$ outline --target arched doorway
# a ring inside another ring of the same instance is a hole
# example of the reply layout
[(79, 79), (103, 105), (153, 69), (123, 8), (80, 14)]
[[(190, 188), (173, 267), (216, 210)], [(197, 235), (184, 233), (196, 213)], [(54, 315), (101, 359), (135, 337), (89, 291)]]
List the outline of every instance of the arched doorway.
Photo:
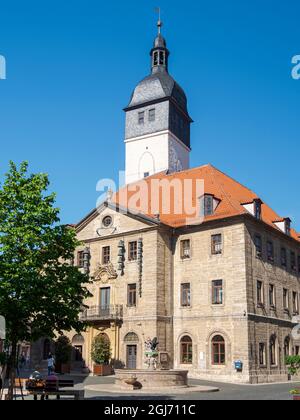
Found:
[(136, 369), (137, 367), (137, 348), (139, 341), (138, 335), (133, 332), (129, 333), (125, 336), (124, 341), (126, 345), (126, 365), (127, 369)]
[(73, 356), (73, 360), (76, 362), (83, 362), (83, 355), (84, 345), (85, 341), (83, 336), (81, 334), (77, 334), (72, 338)]

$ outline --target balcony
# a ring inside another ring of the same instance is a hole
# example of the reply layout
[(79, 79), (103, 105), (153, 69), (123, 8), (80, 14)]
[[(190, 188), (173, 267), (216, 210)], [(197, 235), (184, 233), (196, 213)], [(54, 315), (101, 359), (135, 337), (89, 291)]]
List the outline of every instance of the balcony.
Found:
[(107, 306), (93, 306), (88, 309), (83, 310), (80, 316), (80, 320), (86, 322), (109, 321), (118, 321), (122, 320), (123, 316), (123, 305), (111, 305)]

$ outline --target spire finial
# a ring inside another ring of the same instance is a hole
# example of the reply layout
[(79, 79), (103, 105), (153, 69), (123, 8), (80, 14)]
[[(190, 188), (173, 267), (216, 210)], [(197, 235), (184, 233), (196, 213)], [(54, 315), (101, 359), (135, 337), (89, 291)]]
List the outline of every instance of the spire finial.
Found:
[(159, 36), (161, 33), (161, 29), (163, 25), (163, 22), (161, 20), (161, 8), (159, 7), (156, 8), (156, 13), (158, 13), (158, 23), (157, 21), (158, 32)]

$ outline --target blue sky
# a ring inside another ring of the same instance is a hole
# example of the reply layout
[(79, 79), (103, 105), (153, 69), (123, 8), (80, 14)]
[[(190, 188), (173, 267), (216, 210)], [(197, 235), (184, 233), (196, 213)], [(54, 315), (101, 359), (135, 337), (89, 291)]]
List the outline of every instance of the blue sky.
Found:
[[(154, 8), (159, 5), (157, 1), (118, 1), (74, 0), (70, 1), (46, 0), (8, 1), (0, 0), (0, 53), (7, 59), (7, 81), (0, 80), (0, 180), (7, 169), (9, 160), (30, 162), (30, 170), (49, 173), (52, 189), (56, 191), (63, 222), (77, 222), (94, 207), (97, 199), (96, 184), (100, 178), (117, 178), (118, 170), (124, 168), (124, 115), (122, 110), (128, 103), (131, 93), (137, 82), (149, 73), (149, 54), (156, 31)], [(300, 230), (299, 160), (300, 144), (299, 118), (300, 96), (300, 82), (291, 78), (292, 57), (300, 53), (299, 0), (236, 0), (194, 1), (160, 0), (164, 25), (163, 31), (171, 51), (170, 73), (185, 89), (189, 99), (189, 111), (195, 121), (192, 131), (192, 167), (211, 163), (252, 189), (283, 216), (291, 216), (296, 229)]]

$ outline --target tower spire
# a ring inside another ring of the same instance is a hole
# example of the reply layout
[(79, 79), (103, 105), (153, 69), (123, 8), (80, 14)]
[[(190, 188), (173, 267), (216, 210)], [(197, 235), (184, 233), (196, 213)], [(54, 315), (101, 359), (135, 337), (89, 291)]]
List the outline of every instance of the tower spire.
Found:
[(161, 10), (159, 6), (156, 10), (158, 14), (158, 19), (157, 23), (158, 33), (156, 39), (155, 37), (154, 46), (151, 51), (152, 65), (152, 73), (163, 72), (168, 72), (168, 62), (169, 52), (167, 48), (166, 42), (161, 34), (161, 30), (163, 25), (161, 18)]
[(159, 6), (156, 10), (156, 11), (158, 14), (158, 20), (157, 24), (158, 30), (158, 35), (162, 34), (161, 33), (161, 29), (163, 25), (163, 23), (161, 19), (161, 9)]

